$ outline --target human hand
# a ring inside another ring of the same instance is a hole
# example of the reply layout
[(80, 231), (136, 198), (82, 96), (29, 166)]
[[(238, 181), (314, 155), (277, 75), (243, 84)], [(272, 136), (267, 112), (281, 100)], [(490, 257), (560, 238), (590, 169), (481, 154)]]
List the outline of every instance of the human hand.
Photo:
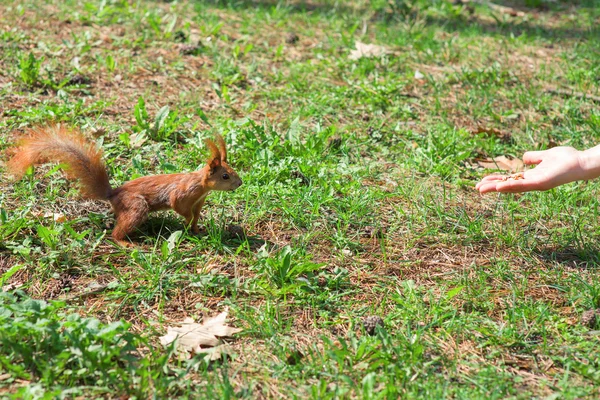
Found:
[(556, 147), (545, 151), (534, 151), (526, 152), (523, 157), (523, 162), (528, 165), (536, 165), (536, 167), (518, 174), (508, 176), (496, 174), (485, 177), (475, 186), (481, 193), (495, 192), (522, 192), (540, 190), (548, 190), (563, 184), (578, 180), (589, 179), (586, 172), (583, 152), (570, 147)]

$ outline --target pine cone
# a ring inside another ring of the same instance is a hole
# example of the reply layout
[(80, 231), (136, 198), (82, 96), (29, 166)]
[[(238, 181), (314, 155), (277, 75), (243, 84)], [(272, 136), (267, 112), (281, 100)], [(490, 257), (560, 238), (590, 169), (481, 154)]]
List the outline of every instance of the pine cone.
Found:
[(379, 326), (383, 327), (384, 325), (384, 321), (378, 316), (368, 316), (363, 319), (363, 326), (367, 334), (371, 335), (371, 336), (375, 334), (376, 327)]
[(84, 75), (80, 74), (76, 74), (69, 78), (68, 83), (70, 85), (87, 85), (91, 83), (91, 79), (88, 77)]
[(177, 42), (183, 43), (187, 41), (188, 39), (188, 35), (187, 37), (186, 33), (181, 30), (177, 30), (174, 34), (174, 40)]
[(594, 328), (597, 324), (598, 320), (600, 316), (600, 309), (591, 309), (593, 310), (588, 310), (583, 313), (581, 317), (581, 324), (585, 326), (590, 328)]
[(241, 226), (232, 224), (227, 227), (227, 231), (229, 234), (231, 238), (235, 238), (242, 239), (246, 237), (244, 230)]
[(66, 274), (60, 276), (59, 281), (61, 290), (71, 289), (73, 284), (73, 276)]
[(179, 50), (182, 55), (197, 55), (201, 53), (201, 46), (197, 45), (186, 44), (182, 45), (181, 45)]
[(61, 284), (59, 280), (53, 278), (49, 280), (48, 279), (47, 284), (44, 293), (44, 298), (49, 299), (53, 299), (57, 297), (61, 292)]
[(296, 179), (300, 179), (300, 185), (303, 186), (307, 186), (310, 184), (310, 180), (301, 172), (299, 170), (295, 170), (290, 173), (291, 178)]
[(289, 33), (285, 39), (286, 43), (290, 44), (294, 44), (298, 42), (299, 41), (299, 37), (297, 34), (293, 33)]

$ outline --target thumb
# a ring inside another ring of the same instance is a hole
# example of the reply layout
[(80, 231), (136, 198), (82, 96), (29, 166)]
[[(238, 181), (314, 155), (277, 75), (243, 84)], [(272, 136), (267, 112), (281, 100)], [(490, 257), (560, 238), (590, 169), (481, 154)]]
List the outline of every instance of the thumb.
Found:
[(538, 164), (543, 161), (544, 156), (547, 151), (548, 150), (543, 150), (545, 151), (529, 151), (523, 154), (523, 160), (524, 164), (530, 165), (534, 164)]

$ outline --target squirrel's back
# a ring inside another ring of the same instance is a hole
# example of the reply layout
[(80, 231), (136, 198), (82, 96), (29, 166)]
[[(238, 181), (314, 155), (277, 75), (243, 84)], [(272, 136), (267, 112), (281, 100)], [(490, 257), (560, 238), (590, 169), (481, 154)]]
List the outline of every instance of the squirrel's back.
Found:
[(13, 156), (7, 164), (8, 170), (18, 178), (22, 177), (30, 166), (50, 162), (57, 162), (65, 165), (65, 171), (70, 179), (78, 179), (81, 185), (81, 192), (86, 197), (96, 199), (107, 199), (112, 191), (105, 164), (102, 160), (102, 151), (93, 144), (87, 141), (81, 133), (75, 130), (71, 130), (59, 125), (31, 128), (18, 143)]

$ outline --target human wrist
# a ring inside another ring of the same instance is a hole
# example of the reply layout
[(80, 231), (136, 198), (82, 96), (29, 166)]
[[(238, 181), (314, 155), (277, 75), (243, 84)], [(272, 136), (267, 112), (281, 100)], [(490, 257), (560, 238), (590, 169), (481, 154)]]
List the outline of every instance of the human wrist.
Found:
[(581, 180), (587, 180), (594, 179), (600, 177), (600, 145), (592, 148), (579, 152), (579, 163), (582, 173)]

